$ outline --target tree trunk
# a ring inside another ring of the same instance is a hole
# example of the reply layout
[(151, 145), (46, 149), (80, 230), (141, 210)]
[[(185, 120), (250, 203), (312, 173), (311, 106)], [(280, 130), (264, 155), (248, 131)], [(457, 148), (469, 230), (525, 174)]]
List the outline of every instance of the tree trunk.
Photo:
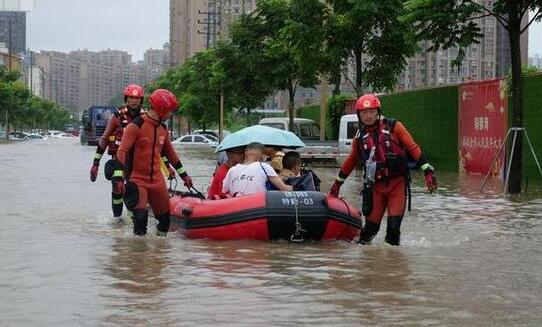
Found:
[[(521, 19), (515, 11), (511, 9), (509, 13), (509, 35), (511, 55), (512, 85), (512, 127), (523, 127), (523, 100), (521, 51), (520, 42)], [(515, 194), (521, 193), (522, 165), (522, 147), (523, 133), (518, 133), (516, 143), (512, 153), (513, 159), (511, 165), (508, 188), (508, 193)]]
[(8, 135), (9, 131), (9, 126), (8, 115), (8, 111), (6, 108), (5, 115), (5, 139), (7, 140), (9, 139)]
[(361, 47), (354, 49), (356, 74), (355, 85), (356, 93), (358, 97), (362, 95), (363, 91), (362, 84), (362, 51)]
[(331, 78), (330, 81), (334, 86), (332, 93), (333, 96), (338, 95), (341, 93), (341, 72), (339, 71), (331, 74)]
[(294, 132), (294, 117), (295, 97), (295, 88), (290, 84), (289, 88), (288, 86), (289, 98), (288, 114), (289, 122), (289, 131)]

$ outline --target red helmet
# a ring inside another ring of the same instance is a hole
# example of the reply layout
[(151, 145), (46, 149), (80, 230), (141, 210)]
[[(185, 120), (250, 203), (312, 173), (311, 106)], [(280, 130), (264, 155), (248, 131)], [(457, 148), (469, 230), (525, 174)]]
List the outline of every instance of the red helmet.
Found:
[(128, 97), (132, 97), (143, 98), (144, 96), (144, 91), (142, 87), (138, 85), (134, 84), (129, 84), (125, 89), (124, 94), (125, 98)]
[(167, 90), (163, 89), (158, 89), (150, 95), (149, 100), (151, 107), (158, 115), (162, 119), (166, 117), (170, 113), (175, 111), (178, 107), (178, 103), (175, 95), (171, 92)]
[(376, 95), (372, 94), (365, 94), (358, 98), (356, 102), (355, 109), (358, 111), (360, 111), (372, 109), (380, 109), (381, 103), (380, 105), (380, 101)]

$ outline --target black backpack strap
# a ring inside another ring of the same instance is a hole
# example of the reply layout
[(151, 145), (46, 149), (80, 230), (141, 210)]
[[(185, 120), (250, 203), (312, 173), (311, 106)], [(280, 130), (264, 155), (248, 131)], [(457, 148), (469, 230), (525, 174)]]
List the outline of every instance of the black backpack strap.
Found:
[(384, 124), (387, 130), (389, 130), (390, 133), (393, 134), (394, 130), (397, 120), (393, 118), (387, 117), (383, 119), (384, 123)]
[(136, 125), (140, 128), (141, 128), (144, 122), (144, 119), (140, 116), (137, 117), (131, 122)]

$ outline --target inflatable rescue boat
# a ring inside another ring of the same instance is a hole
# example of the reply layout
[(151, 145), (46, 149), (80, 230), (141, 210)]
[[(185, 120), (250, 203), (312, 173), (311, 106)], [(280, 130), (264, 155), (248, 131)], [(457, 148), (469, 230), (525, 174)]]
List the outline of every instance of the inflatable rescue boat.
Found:
[(359, 237), (362, 225), (360, 211), (341, 199), (318, 192), (294, 192), (269, 191), (238, 197), (219, 200), (204, 200), (184, 194), (171, 197), (170, 201), (171, 223), (170, 231), (179, 232), (189, 238), (204, 238), (216, 240), (250, 239), (255, 240), (283, 240), (298, 241), (313, 240), (317, 241), (328, 240), (345, 240), (350, 241)]

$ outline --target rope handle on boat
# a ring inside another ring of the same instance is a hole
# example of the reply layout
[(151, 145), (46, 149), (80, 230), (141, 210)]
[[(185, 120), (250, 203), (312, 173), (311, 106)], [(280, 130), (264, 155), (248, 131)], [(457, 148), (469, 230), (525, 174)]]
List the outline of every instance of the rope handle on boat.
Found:
[(298, 204), (297, 195), (298, 194), (294, 193), (296, 200), (294, 203), (295, 213), (295, 218), (296, 220), (295, 224), (296, 228), (295, 232), (291, 235), (290, 240), (290, 241), (295, 242), (302, 242), (304, 241), (304, 237), (301, 233), (306, 231), (302, 226), (299, 220), (298, 213)]
[[(169, 187), (168, 191), (171, 197), (172, 196), (180, 196), (184, 197), (189, 196), (202, 199), (205, 199), (205, 195), (198, 190), (193, 186), (189, 188), (188, 187), (189, 192), (184, 192), (177, 190), (178, 183), (177, 179), (175, 179), (169, 181)], [(174, 186), (173, 185), (173, 181), (175, 181)]]
[(194, 187), (195, 186), (190, 186), (192, 187), (188, 188), (190, 192), (191, 193), (195, 195), (196, 195), (196, 197), (203, 199), (205, 199), (205, 195)]

